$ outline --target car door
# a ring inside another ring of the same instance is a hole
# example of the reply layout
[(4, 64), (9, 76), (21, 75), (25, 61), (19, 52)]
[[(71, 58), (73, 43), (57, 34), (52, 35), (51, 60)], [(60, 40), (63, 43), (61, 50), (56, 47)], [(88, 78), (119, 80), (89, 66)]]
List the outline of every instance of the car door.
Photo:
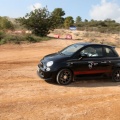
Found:
[(107, 61), (106, 60), (105, 56), (103, 52), (103, 48), (102, 45), (93, 45), (89, 46), (80, 51), (80, 53), (81, 59), (77, 60), (73, 62), (74, 75), (78, 75), (93, 74), (100, 74), (105, 73), (109, 71), (109, 65)]

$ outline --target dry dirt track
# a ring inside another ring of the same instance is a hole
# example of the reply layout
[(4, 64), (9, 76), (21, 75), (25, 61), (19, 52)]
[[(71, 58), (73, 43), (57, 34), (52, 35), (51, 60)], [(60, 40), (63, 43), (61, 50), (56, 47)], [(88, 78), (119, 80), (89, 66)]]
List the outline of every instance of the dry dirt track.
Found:
[(0, 120), (120, 120), (120, 83), (114, 83), (109, 80), (85, 80), (77, 81), (67, 86), (61, 86), (53, 84), (49, 84), (44, 81), (38, 77), (36, 73), (37, 65), (39, 61), (44, 55), (55, 52), (68, 45), (77, 41), (68, 41), (60, 40), (62, 41), (55, 40), (51, 40), (51, 41), (39, 43), (32, 44), (16, 45), (6, 45), (0, 46)]

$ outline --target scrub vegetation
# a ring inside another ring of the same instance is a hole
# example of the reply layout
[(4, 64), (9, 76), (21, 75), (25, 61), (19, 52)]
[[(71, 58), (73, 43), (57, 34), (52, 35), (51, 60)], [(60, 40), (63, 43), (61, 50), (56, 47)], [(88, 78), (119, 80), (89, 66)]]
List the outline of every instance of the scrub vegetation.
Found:
[[(90, 39), (96, 39), (93, 37), (99, 36), (100, 38), (101, 33), (110, 34), (119, 34), (120, 30), (120, 23), (118, 23), (114, 20), (109, 19), (109, 18), (103, 21), (91, 20), (86, 20), (88, 19), (82, 20), (83, 19), (79, 16), (77, 16), (75, 20), (74, 20), (72, 16), (68, 16), (64, 17), (65, 15), (65, 11), (61, 8), (56, 8), (51, 12), (46, 8), (48, 7), (43, 7), (45, 8), (35, 9), (35, 10), (28, 13), (23, 17), (15, 19), (12, 19), (8, 17), (0, 17), (0, 44), (11, 43), (19, 44), (25, 42), (31, 42), (29, 43), (35, 42), (39, 42), (43, 40), (47, 40), (51, 39), (51, 38), (47, 36), (54, 31), (56, 29), (61, 29), (61, 31), (68, 30), (70, 26), (71, 27), (73, 26), (77, 28), (78, 31), (86, 31), (86, 32), (83, 37), (86, 37)], [(79, 37), (80, 36), (79, 32), (73, 34), (76, 36), (78, 36), (78, 40), (84, 39)], [(31, 33), (27, 34), (24, 32), (26, 31), (29, 30), (30, 32)], [(21, 31), (21, 33), (15, 33), (15, 31)], [(96, 32), (95, 34), (93, 33)]]
[(52, 38), (50, 37), (46, 37), (48, 36), (44, 37), (37, 36), (33, 34), (11, 34), (3, 32), (0, 32), (0, 45), (7, 43), (12, 43), (16, 44), (27, 43), (28, 42), (29, 43), (33, 43), (42, 41), (49, 40)]

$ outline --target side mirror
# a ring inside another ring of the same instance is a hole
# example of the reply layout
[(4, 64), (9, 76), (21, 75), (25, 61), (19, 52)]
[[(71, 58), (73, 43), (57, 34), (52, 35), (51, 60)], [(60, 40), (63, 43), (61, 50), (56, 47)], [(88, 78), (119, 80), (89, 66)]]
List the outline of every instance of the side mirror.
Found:
[(89, 56), (86, 54), (81, 54), (81, 57), (85, 58)]
[(89, 56), (86, 54), (80, 54), (79, 59), (86, 58)]

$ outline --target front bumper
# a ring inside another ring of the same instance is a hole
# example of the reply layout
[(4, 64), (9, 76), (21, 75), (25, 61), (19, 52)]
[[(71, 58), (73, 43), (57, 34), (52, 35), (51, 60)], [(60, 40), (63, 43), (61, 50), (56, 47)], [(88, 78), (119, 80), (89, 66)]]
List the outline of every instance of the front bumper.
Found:
[(41, 78), (46, 80), (47, 81), (51, 80), (55, 80), (56, 76), (56, 72), (54, 71), (47, 71), (43, 68), (39, 67), (39, 64), (38, 66), (37, 73), (40, 78), (41, 76)]

